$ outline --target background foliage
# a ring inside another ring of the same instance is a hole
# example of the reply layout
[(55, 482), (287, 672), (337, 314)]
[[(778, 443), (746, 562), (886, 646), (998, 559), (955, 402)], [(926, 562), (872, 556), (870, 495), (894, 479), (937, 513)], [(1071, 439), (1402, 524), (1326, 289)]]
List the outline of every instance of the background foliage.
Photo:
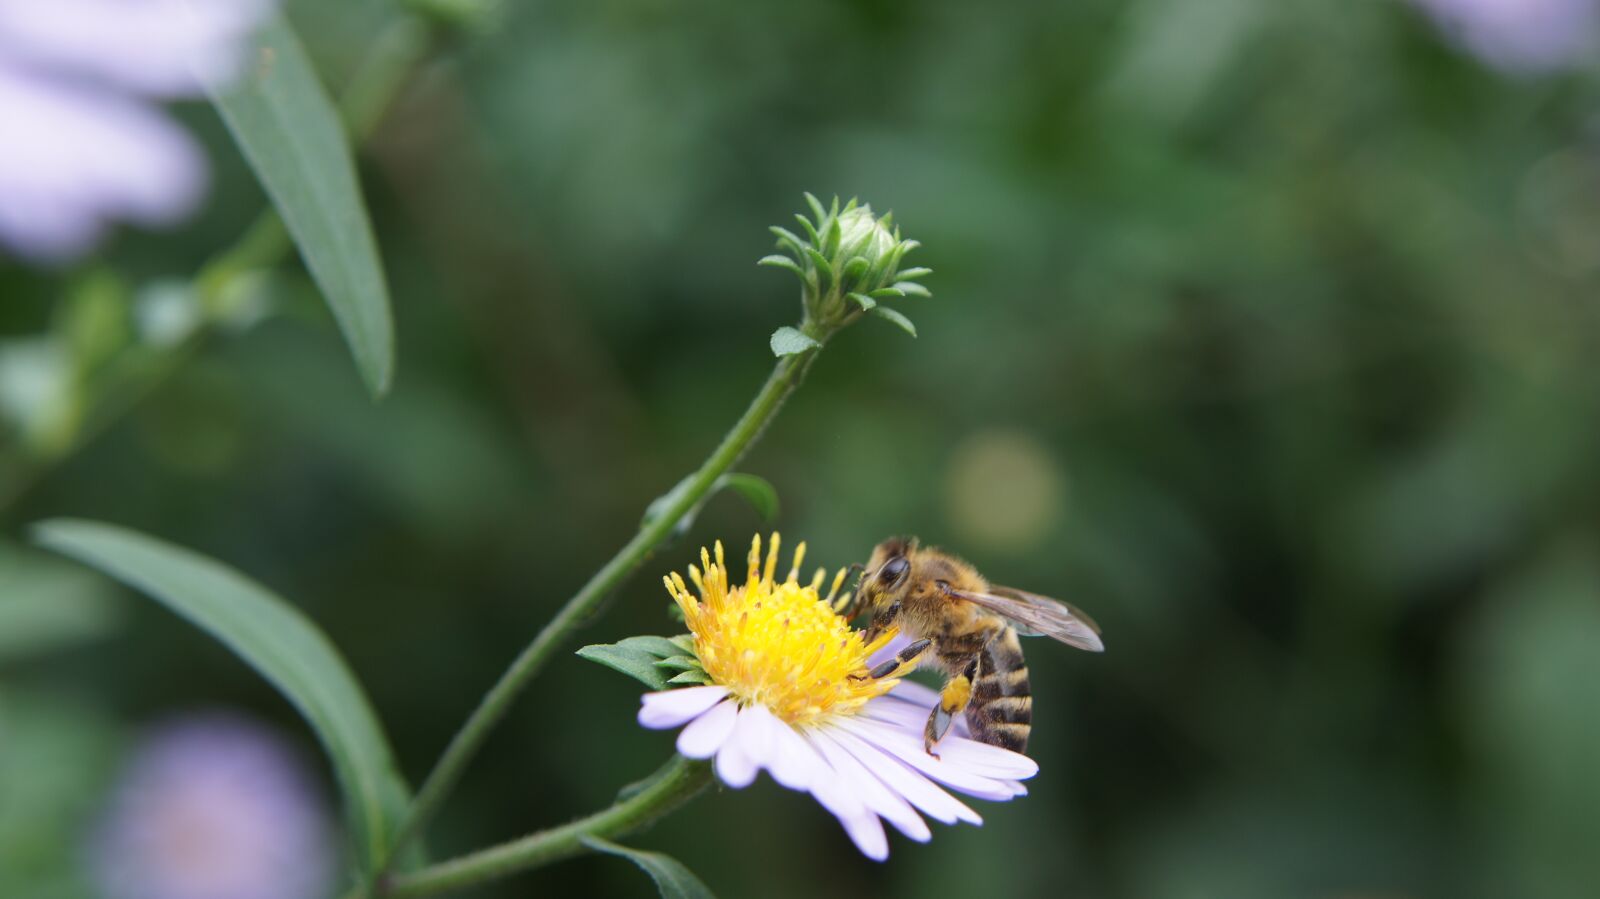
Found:
[[(74, 389), (0, 445), (5, 611), (0, 646), (0, 892), (76, 896), (74, 842), (125, 738), (151, 717), (193, 705), (238, 705), (304, 734), (289, 707), (237, 660), (167, 613), (23, 546), (27, 522), (68, 514), (122, 523), (225, 560), (300, 604), (341, 646), (384, 718), (404, 771), (420, 777), (472, 703), (533, 631), (636, 526), (642, 507), (702, 458), (766, 373), (768, 333), (797, 316), (791, 279), (753, 265), (805, 191), (862, 195), (921, 241), (936, 298), (913, 309), (919, 340), (872, 320), (840, 337), (750, 460), (782, 493), (782, 530), (832, 565), (862, 560), (877, 538), (905, 531), (960, 551), (997, 579), (1078, 601), (1105, 626), (1104, 658), (1032, 645), (1040, 776), (1023, 802), (982, 807), (987, 824), (895, 846), (887, 866), (863, 861), (815, 804), (771, 786), (705, 798), (636, 844), (671, 853), (725, 896), (1035, 895), (1067, 885), (1078, 896), (1578, 896), (1600, 880), (1600, 720), (1593, 693), (1600, 676), (1600, 431), (1596, 427), (1596, 75), (1507, 77), (1456, 53), (1409, 7), (1385, 1), (771, 3), (552, 2), (508, 4), (496, 28), (458, 37), (414, 79), (359, 160), (395, 304), (400, 361), (391, 395), (374, 406), (306, 275), (292, 266), (257, 285), (269, 315), (197, 345), (143, 400), (121, 394), (166, 355), (150, 340), (120, 351), (132, 302), (189, 273), (248, 223), (264, 200), (210, 108), (186, 109), (219, 168), (208, 211), (177, 235), (124, 234), (95, 265), (56, 275), (0, 267), (0, 330), (7, 339), (56, 334), (71, 353)], [(443, 855), (586, 812), (657, 765), (671, 738), (636, 728), (636, 685), (574, 658), (546, 671), (441, 817), (433, 847)], [(339, 86), (389, 5), (292, 3), (289, 10), (325, 79)], [(644, 894), (649, 885), (616, 859), (588, 857), (482, 894)], [(670, 627), (654, 573), (632, 582), (588, 635), (594, 643)], [(759, 523), (744, 504), (723, 497), (650, 570), (680, 568), (702, 540), (744, 541)]]

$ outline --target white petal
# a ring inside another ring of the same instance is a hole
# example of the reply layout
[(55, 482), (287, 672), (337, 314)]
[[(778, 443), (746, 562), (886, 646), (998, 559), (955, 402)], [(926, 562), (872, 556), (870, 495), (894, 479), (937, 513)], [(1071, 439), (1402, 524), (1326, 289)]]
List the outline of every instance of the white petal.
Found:
[(724, 740), (716, 756), (715, 769), (718, 776), (728, 786), (738, 789), (748, 786), (754, 781), (759, 771), (759, 767), (755, 761), (745, 754), (738, 733), (741, 726), (739, 721), (746, 717), (749, 709), (741, 710), (733, 727), (734, 732), (729, 738)]
[(261, 0), (35, 0), (0, 0), (0, 51), (67, 78), (106, 81), (120, 89), (176, 96), (198, 94), (203, 82), (217, 82), (238, 70), (245, 61), (248, 33), (273, 6)]
[(85, 250), (111, 218), (126, 218), (148, 224), (168, 224), (190, 212), (198, 202), (206, 182), (206, 162), (197, 144), (156, 109), (107, 92), (35, 76), (8, 63), (0, 51), (0, 170), (0, 237), (27, 254), (47, 259), (60, 259)]
[(826, 730), (819, 729), (808, 733), (810, 743), (820, 751), (833, 770), (842, 776), (847, 787), (862, 799), (867, 808), (892, 824), (910, 839), (926, 843), (931, 837), (931, 832), (926, 824), (903, 798), (893, 792), (832, 738)]
[(865, 806), (861, 798), (849, 789), (844, 778), (837, 772), (829, 768), (811, 784), (811, 794), (839, 820), (854, 843), (865, 856), (880, 861), (886, 859), (888, 854), (887, 839), (878, 816)]
[(836, 724), (866, 741), (890, 753), (931, 778), (967, 794), (995, 801), (1009, 800), (1014, 794), (998, 780), (975, 773), (930, 755), (924, 749), (920, 737), (914, 738), (904, 731), (885, 724), (864, 719), (845, 719)]
[(833, 738), (889, 787), (923, 812), (945, 824), (952, 824), (962, 820), (975, 825), (982, 825), (982, 817), (963, 803), (951, 796), (937, 785), (895, 757), (847, 732), (836, 729), (832, 734)]
[(885, 861), (888, 856), (887, 838), (879, 818), (870, 811), (860, 815), (849, 817), (838, 817), (848, 834), (859, 850), (867, 857), (876, 861)]
[(786, 726), (760, 704), (751, 704), (742, 709), (732, 738), (739, 743), (743, 755), (751, 760), (758, 768), (770, 766), (770, 761), (775, 753), (774, 747), (778, 729)]
[(767, 767), (775, 781), (790, 789), (807, 790), (811, 784), (820, 778), (832, 776), (827, 764), (808, 741), (790, 725), (779, 722), (775, 735), (773, 750), (767, 762)]
[(1018, 780), (1030, 778), (1038, 773), (1038, 764), (1027, 756), (996, 746), (969, 739), (951, 736), (939, 742), (934, 748), (945, 761), (976, 773), (1004, 780)]
[(676, 727), (696, 718), (727, 696), (728, 688), (718, 685), (707, 685), (668, 690), (644, 694), (638, 716), (639, 723), (647, 728), (660, 729)]
[[(901, 681), (887, 695), (873, 699), (863, 708), (863, 713), (873, 717), (882, 717), (897, 723), (914, 724), (919, 731), (931, 711), (940, 701), (938, 692), (924, 685), (910, 681)], [(971, 733), (965, 711), (955, 716), (951, 732), (956, 735), (971, 738)]]
[(1018, 781), (1011, 780), (1001, 782), (1013, 791), (1014, 795), (1019, 797), (1028, 795), (1028, 791), (1027, 787)]
[(733, 731), (738, 710), (737, 702), (727, 700), (716, 705), (690, 723), (679, 735), (677, 742), (677, 750), (687, 758), (704, 759), (716, 755)]

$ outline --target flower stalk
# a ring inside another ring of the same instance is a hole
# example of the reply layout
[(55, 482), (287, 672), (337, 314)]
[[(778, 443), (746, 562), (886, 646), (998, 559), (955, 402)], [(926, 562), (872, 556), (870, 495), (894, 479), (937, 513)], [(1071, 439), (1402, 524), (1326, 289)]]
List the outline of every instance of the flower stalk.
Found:
[(418, 870), (382, 883), (380, 894), (386, 897), (421, 897), (475, 885), (592, 851), (585, 839), (617, 837), (641, 830), (690, 801), (712, 782), (711, 765), (675, 755), (634, 792), (612, 806), (568, 824), (545, 830)]
[(599, 604), (650, 556), (674, 531), (682, 519), (700, 504), (720, 477), (729, 471), (758, 439), (791, 393), (799, 386), (821, 348), (820, 342), (801, 351), (780, 357), (768, 379), (742, 416), (693, 476), (670, 495), (671, 501), (604, 565), (556, 614), (509, 666), (453, 738), (419, 790), (397, 834), (390, 856), (393, 860), (439, 808), (485, 740), (532, 678), (542, 669), (559, 647), (584, 624)]

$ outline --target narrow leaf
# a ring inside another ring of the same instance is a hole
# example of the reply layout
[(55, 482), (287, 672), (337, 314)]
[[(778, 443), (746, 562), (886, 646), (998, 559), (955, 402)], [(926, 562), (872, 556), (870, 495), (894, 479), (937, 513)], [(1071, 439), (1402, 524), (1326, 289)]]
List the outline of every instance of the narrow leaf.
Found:
[(588, 848), (594, 851), (628, 859), (650, 875), (663, 899), (715, 899), (710, 890), (684, 865), (667, 855), (628, 848), (593, 836), (585, 835), (579, 839)]
[(891, 307), (880, 305), (871, 310), (872, 313), (892, 322), (904, 330), (913, 337), (918, 336), (914, 324), (905, 316)]
[(394, 367), (394, 338), (388, 290), (357, 179), (352, 156), (340, 118), (293, 31), (281, 17), (275, 17), (257, 35), (253, 63), (238, 84), (221, 92), (211, 90), (212, 100), (283, 221), (342, 330), (369, 389), (377, 396), (388, 390)]
[(744, 497), (764, 520), (770, 522), (776, 519), (779, 508), (779, 499), (776, 489), (767, 481), (759, 476), (743, 473), (731, 473), (720, 477), (717, 487), (732, 489)]
[(775, 356), (780, 357), (804, 352), (818, 346), (818, 342), (792, 326), (785, 326), (775, 330), (770, 339), (771, 349)]
[(368, 870), (385, 857), (397, 822), (409, 799), (409, 791), (398, 774), (389, 744), (364, 692), (331, 642), (317, 626), (291, 605), (234, 570), (188, 550), (126, 529), (87, 521), (55, 520), (38, 525), (33, 533), (41, 545), (77, 559), (145, 593), (217, 638), (270, 682), (301, 712), (327, 750), (346, 799), (347, 811), (360, 855)]

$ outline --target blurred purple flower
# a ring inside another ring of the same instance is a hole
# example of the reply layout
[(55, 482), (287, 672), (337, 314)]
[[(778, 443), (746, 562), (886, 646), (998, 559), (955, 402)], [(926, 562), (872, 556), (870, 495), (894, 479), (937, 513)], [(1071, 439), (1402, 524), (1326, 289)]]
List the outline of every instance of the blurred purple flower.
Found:
[(42, 261), (62, 261), (92, 248), (113, 219), (163, 226), (192, 213), (206, 187), (207, 163), (197, 143), (158, 108), (157, 101), (198, 95), (206, 84), (229, 80), (241, 66), (245, 39), (270, 8), (270, 0), (0, 0), (0, 242), (15, 252)]
[(157, 728), (134, 750), (91, 844), (91, 869), (101, 895), (109, 899), (321, 899), (331, 893), (334, 860), (331, 849), (335, 839), (321, 802), (296, 754), (270, 729), (234, 714), (212, 713), (181, 718)]
[(1504, 70), (1516, 72), (1536, 72), (1553, 70), (1577, 61), (1595, 47), (1596, 28), (1600, 23), (1600, 0), (1412, 0), (1429, 13), (1456, 42), (1488, 63)]

